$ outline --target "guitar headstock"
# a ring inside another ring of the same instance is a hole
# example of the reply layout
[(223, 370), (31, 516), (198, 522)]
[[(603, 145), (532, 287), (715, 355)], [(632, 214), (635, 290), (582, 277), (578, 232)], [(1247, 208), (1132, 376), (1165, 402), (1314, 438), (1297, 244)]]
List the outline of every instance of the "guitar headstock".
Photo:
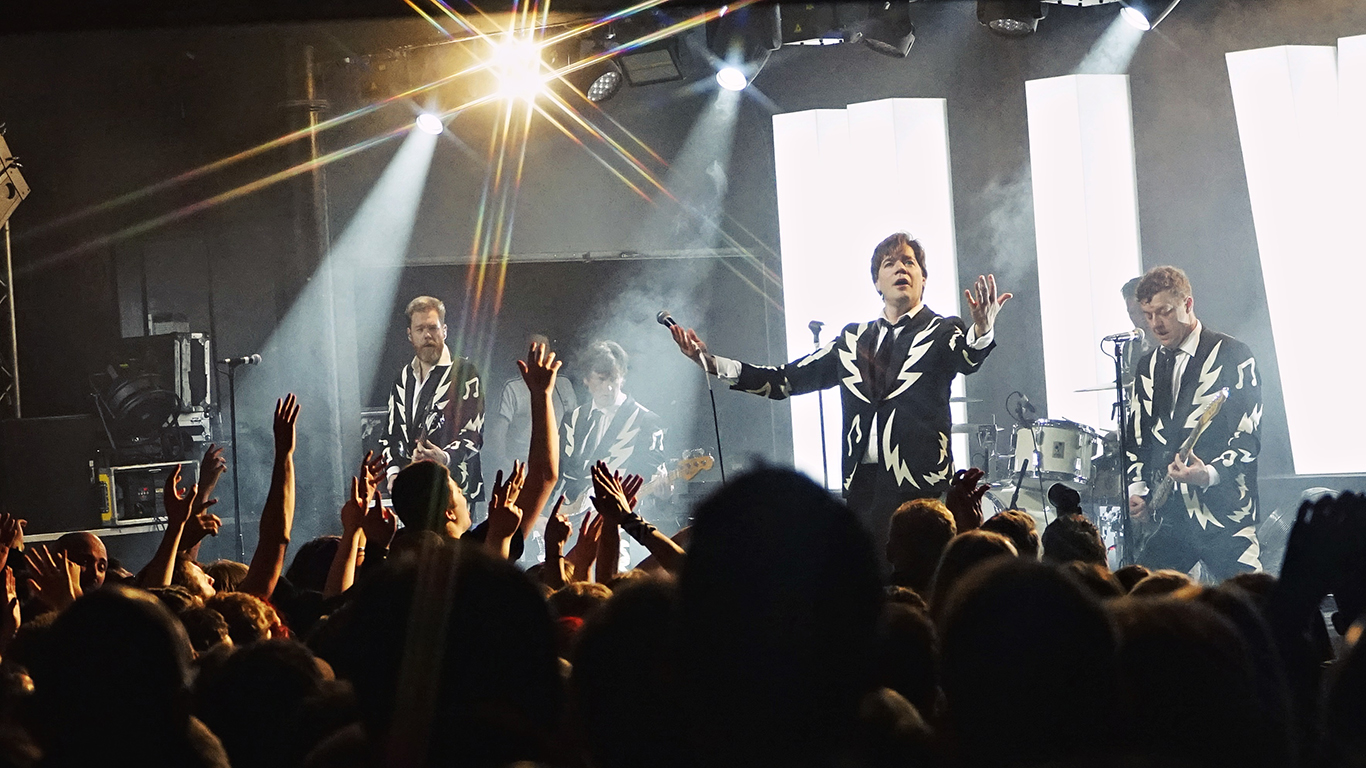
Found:
[(1229, 398), (1229, 387), (1223, 387), (1216, 393), (1210, 401), (1205, 404), (1197, 422), (1197, 428), (1202, 428), (1207, 426), (1217, 415)]
[(708, 454), (703, 452), (696, 455), (687, 456), (679, 460), (675, 472), (678, 477), (686, 481), (690, 481), (699, 473), (714, 468), (714, 458)]

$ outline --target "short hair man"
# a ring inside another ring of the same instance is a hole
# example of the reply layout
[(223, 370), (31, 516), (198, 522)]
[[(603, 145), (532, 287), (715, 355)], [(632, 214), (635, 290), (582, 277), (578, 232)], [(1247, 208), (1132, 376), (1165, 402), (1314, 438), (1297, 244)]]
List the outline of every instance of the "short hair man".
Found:
[(55, 541), (55, 548), (66, 556), (67, 560), (77, 565), (80, 569), (80, 585), (83, 593), (88, 593), (103, 586), (109, 563), (106, 547), (96, 535), (83, 531), (64, 534)]
[(870, 266), (874, 287), (884, 302), (881, 317), (871, 322), (850, 323), (818, 350), (780, 367), (759, 366), (713, 355), (691, 329), (671, 328), (681, 352), (736, 389), (776, 399), (839, 386), (842, 405), (842, 487), (848, 504), (877, 542), (885, 541), (892, 512), (907, 500), (942, 496), (955, 470), (950, 449), (950, 388), (955, 375), (977, 372), (994, 345), (994, 318), (1012, 294), (997, 292), (994, 276), (978, 277), (973, 290), (966, 292), (972, 320), (971, 329), (959, 318), (939, 316), (922, 303), (927, 274), (925, 251), (919, 242), (902, 231), (886, 237), (873, 250)]
[(939, 562), (945, 549), (957, 533), (956, 524), (952, 514), (942, 502), (934, 499), (916, 499), (904, 503), (892, 514), (886, 547), (886, 557), (892, 568), (890, 580), (892, 585), (910, 588), (927, 597)]
[(589, 401), (574, 408), (562, 421), (560, 438), (561, 456), (560, 466), (564, 495), (573, 500), (580, 498), (591, 485), (591, 469), (599, 461), (605, 462), (610, 469), (624, 474), (638, 474), (648, 479), (657, 474), (665, 461), (665, 429), (659, 417), (622, 390), (629, 367), (629, 356), (616, 341), (606, 340), (593, 343), (580, 358), (578, 365), (584, 371), (583, 382), (589, 393)]
[[(1243, 571), (1260, 569), (1256, 523), (1258, 518), (1257, 465), (1261, 405), (1260, 379), (1251, 350), (1243, 342), (1204, 327), (1195, 315), (1191, 284), (1182, 269), (1164, 265), (1146, 272), (1135, 292), (1154, 340), (1161, 345), (1138, 360), (1138, 376), (1130, 408), (1130, 513), (1149, 533), (1137, 559), (1153, 569), (1170, 568), (1184, 572), (1200, 562), (1221, 581)], [(1201, 411), (1226, 386), (1229, 398), (1186, 458), (1179, 457), (1178, 450), (1194, 429)], [(1170, 478), (1175, 487), (1160, 509), (1151, 509), (1150, 496), (1155, 486)]]
[(408, 321), (406, 335), (414, 351), (414, 358), (399, 371), (390, 392), (386, 428), (380, 442), (388, 468), (390, 487), (400, 470), (411, 462), (429, 460), (445, 466), (466, 498), (473, 501), (482, 499), (483, 485), (479, 455), (483, 445), (484, 395), (479, 372), (471, 361), (463, 357), (453, 357), (447, 345), (446, 307), (440, 300), (429, 296), (419, 296), (408, 304), (405, 311)]

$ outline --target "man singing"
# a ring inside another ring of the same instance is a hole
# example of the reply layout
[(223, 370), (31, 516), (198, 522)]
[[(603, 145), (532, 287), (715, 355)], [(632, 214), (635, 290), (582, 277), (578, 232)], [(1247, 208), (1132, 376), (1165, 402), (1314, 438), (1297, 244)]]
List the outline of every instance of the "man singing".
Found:
[[(1204, 328), (1194, 314), (1191, 284), (1182, 269), (1163, 265), (1150, 270), (1139, 283), (1135, 292), (1155, 341), (1161, 345), (1138, 360), (1137, 384), (1130, 407), (1130, 513), (1151, 535), (1140, 536), (1139, 561), (1150, 567), (1188, 571), (1199, 561), (1211, 575), (1222, 580), (1243, 571), (1259, 569), (1257, 463), (1262, 405), (1255, 360), (1247, 345), (1227, 335)], [(1230, 396), (1184, 462), (1176, 453), (1198, 423), (1201, 409), (1225, 386)], [(1150, 509), (1151, 485), (1165, 476), (1175, 481), (1174, 490), (1160, 509)]]
[(453, 358), (445, 343), (447, 336), (444, 303), (434, 297), (420, 296), (411, 301), (405, 310), (408, 318), (407, 336), (416, 356), (399, 371), (389, 397), (387, 426), (380, 442), (387, 463), (390, 488), (398, 472), (412, 462), (430, 460), (447, 467), (452, 478), (469, 501), (481, 500), (483, 487), (479, 456), (484, 418), (484, 400), (479, 372), (473, 363), (465, 358)]
[(671, 328), (682, 352), (736, 389), (777, 399), (840, 385), (843, 413), (842, 472), (844, 496), (877, 542), (886, 542), (891, 514), (906, 500), (941, 496), (954, 472), (950, 448), (950, 388), (954, 375), (975, 373), (994, 346), (994, 320), (1011, 293), (997, 294), (994, 276), (978, 277), (973, 290), (965, 291), (974, 323), (969, 330), (959, 318), (940, 316), (921, 303), (927, 274), (924, 248), (906, 233), (897, 232), (875, 246), (870, 266), (873, 282), (885, 305), (880, 319), (846, 325), (836, 337), (812, 353), (780, 367), (759, 366), (713, 355), (691, 329)]

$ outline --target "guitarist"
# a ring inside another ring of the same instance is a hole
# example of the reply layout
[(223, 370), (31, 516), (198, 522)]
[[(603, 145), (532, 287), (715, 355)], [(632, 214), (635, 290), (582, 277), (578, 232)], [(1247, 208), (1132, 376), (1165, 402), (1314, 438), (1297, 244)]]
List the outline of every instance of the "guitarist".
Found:
[[(591, 470), (598, 461), (604, 461), (610, 469), (623, 475), (636, 474), (649, 480), (661, 472), (665, 462), (664, 427), (661, 419), (623, 391), (622, 386), (628, 370), (628, 354), (615, 341), (600, 341), (591, 345), (578, 364), (585, 373), (583, 382), (590, 396), (589, 402), (576, 407), (565, 416), (560, 427), (562, 494), (572, 502), (579, 501), (592, 486)], [(582, 504), (576, 504), (573, 509), (566, 508), (565, 514), (574, 514), (583, 510)]]
[[(1165, 265), (1146, 272), (1134, 291), (1157, 346), (1139, 359), (1130, 412), (1130, 514), (1136, 523), (1139, 562), (1153, 568), (1173, 568), (1185, 573), (1200, 561), (1211, 575), (1222, 580), (1242, 571), (1259, 570), (1257, 467), (1261, 405), (1260, 381), (1255, 361), (1247, 345), (1227, 335), (1204, 328), (1195, 315), (1191, 285), (1184, 271)], [(1201, 412), (1226, 386), (1230, 395), (1186, 456), (1179, 455), (1179, 448), (1197, 426)], [(1170, 494), (1158, 508), (1152, 496), (1168, 477), (1172, 481)]]

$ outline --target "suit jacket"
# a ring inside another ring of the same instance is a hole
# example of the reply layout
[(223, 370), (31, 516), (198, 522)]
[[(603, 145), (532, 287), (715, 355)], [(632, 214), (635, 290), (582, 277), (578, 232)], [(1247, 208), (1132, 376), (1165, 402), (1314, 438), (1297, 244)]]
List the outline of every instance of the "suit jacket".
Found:
[(560, 469), (563, 480), (563, 492), (571, 501), (578, 498), (591, 484), (591, 468), (598, 460), (605, 461), (608, 467), (623, 474), (638, 474), (649, 480), (665, 461), (664, 435), (665, 429), (659, 416), (650, 411), (628, 396), (616, 413), (595, 449), (592, 444), (593, 436), (588, 428), (593, 404), (591, 400), (575, 408), (562, 420), (560, 434), (561, 456)]
[(470, 501), (482, 500), (483, 483), (480, 466), (480, 451), (483, 445), (484, 399), (480, 375), (475, 365), (465, 357), (451, 359), (448, 350), (433, 369), (422, 387), (418, 387), (413, 363), (406, 364), (399, 372), (390, 391), (386, 429), (380, 442), (385, 460), (391, 468), (400, 469), (410, 463), (415, 443), (421, 435), (447, 452), (449, 473)]
[[(833, 339), (810, 354), (779, 367), (759, 366), (741, 362), (741, 374), (732, 388), (777, 400), (839, 385), (843, 411), (842, 465), (844, 490), (847, 494), (855, 471), (866, 454), (870, 440), (877, 439), (879, 482), (910, 498), (931, 496), (944, 492), (952, 475), (950, 389), (954, 376), (976, 372), (995, 344), (979, 350), (969, 347), (962, 319), (942, 316), (925, 307), (916, 313), (896, 338), (890, 359), (897, 376), (889, 392), (877, 399), (872, 384), (873, 359), (879, 335), (878, 322), (850, 323)], [(871, 434), (875, 415), (878, 435)]]
[(1179, 482), (1162, 513), (1169, 514), (1184, 512), (1204, 529), (1219, 528), (1255, 543), (1255, 523), (1258, 517), (1257, 460), (1260, 448), (1259, 429), (1262, 412), (1260, 381), (1252, 353), (1247, 345), (1227, 335), (1203, 327), (1194, 357), (1187, 362), (1170, 418), (1152, 412), (1157, 349), (1150, 351), (1139, 360), (1136, 384), (1129, 410), (1130, 481), (1153, 481), (1155, 472), (1159, 478), (1196, 425), (1199, 409), (1226, 386), (1231, 395), (1194, 447), (1194, 454), (1217, 469), (1221, 481), (1208, 489)]

